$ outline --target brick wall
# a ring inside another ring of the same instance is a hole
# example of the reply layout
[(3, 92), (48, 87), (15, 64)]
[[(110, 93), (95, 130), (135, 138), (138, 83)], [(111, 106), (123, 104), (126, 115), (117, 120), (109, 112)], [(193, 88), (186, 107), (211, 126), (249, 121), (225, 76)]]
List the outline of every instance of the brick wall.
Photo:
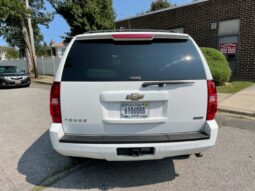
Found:
[(199, 3), (159, 12), (129, 19), (116, 22), (116, 28), (122, 27), (134, 29), (161, 29), (168, 30), (179, 27), (184, 27), (184, 32), (192, 36), (200, 47), (211, 47), (218, 48), (217, 42), (218, 40), (217, 36), (218, 30), (210, 30), (211, 23), (232, 19), (241, 19), (240, 37), (238, 50), (237, 77), (239, 79), (244, 79), (255, 80), (255, 0), (210, 0)]

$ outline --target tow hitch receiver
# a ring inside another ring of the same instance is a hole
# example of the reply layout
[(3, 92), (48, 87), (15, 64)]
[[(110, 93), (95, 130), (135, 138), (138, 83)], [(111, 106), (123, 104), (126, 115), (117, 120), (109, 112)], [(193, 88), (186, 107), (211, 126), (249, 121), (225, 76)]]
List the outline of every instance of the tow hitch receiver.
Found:
[(117, 155), (121, 155), (128, 156), (137, 157), (145, 155), (153, 155), (155, 152), (155, 148), (151, 147), (145, 147), (143, 148), (117, 148)]

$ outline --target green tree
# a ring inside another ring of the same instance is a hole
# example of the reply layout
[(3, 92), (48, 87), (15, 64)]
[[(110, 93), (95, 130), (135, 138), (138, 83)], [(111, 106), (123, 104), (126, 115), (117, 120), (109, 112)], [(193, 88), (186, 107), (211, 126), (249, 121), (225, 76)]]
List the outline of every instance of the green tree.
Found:
[(39, 44), (43, 40), (43, 36), (40, 32), (39, 25), (43, 25), (48, 26), (48, 24), (52, 19), (52, 15), (47, 12), (44, 4), (44, 0), (29, 0), (31, 8), (27, 8), (24, 0), (0, 0), (0, 34), (7, 42), (10, 46), (14, 47), (18, 47), (22, 55), (25, 55), (28, 61), (29, 66), (31, 71), (33, 69), (35, 73), (35, 76), (37, 76), (37, 71), (35, 67), (35, 59), (32, 53), (31, 38), (30, 40), (27, 20), (28, 17), (31, 17), (35, 40), (35, 44)]
[(51, 50), (50, 46), (49, 46), (45, 43), (41, 44), (40, 44), (35, 47), (36, 51), (36, 55), (39, 57), (44, 56), (50, 56)]
[(7, 47), (6, 50), (6, 58), (9, 59), (14, 59), (19, 58), (19, 53), (16, 49), (11, 47)]
[(215, 82), (216, 82), (217, 85), (223, 85), (224, 83), (229, 81), (231, 76), (231, 69), (225, 55), (218, 50), (213, 48), (206, 48), (202, 47), (201, 49), (206, 59), (210, 69)]
[(5, 57), (8, 59), (14, 59), (19, 58), (19, 53), (15, 48), (11, 47), (4, 46), (0, 46), (0, 54), (5, 54)]
[(65, 41), (69, 42), (73, 35), (74, 36), (91, 30), (96, 30), (113, 29), (114, 27), (115, 14), (112, 5), (112, 0), (48, 0), (55, 9), (58, 14), (62, 15), (65, 20), (66, 20), (70, 27), (70, 32), (65, 35), (67, 35)]
[(171, 5), (172, 7), (171, 3), (168, 2), (168, 0), (155, 0), (157, 1), (153, 1), (151, 4), (151, 6), (150, 11), (154, 11), (170, 7)]

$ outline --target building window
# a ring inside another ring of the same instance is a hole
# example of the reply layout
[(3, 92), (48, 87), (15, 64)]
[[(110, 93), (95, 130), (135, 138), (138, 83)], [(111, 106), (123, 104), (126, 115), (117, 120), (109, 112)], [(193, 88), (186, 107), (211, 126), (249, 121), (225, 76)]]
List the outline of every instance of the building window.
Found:
[(239, 34), (240, 30), (240, 19), (234, 19), (232, 20), (228, 20), (219, 22), (219, 26), (218, 35), (221, 36), (231, 35), (235, 35)]
[(171, 32), (178, 33), (184, 33), (184, 28), (182, 27), (178, 27), (180, 28), (176, 28), (170, 29)]

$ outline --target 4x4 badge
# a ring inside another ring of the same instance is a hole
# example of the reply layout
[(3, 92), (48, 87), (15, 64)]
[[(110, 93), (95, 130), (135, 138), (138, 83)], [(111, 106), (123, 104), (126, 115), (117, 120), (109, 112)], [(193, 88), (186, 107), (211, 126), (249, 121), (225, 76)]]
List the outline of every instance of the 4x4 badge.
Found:
[(142, 94), (137, 93), (133, 93), (131, 94), (126, 96), (126, 100), (130, 100), (134, 101), (139, 100), (144, 98), (144, 95)]

